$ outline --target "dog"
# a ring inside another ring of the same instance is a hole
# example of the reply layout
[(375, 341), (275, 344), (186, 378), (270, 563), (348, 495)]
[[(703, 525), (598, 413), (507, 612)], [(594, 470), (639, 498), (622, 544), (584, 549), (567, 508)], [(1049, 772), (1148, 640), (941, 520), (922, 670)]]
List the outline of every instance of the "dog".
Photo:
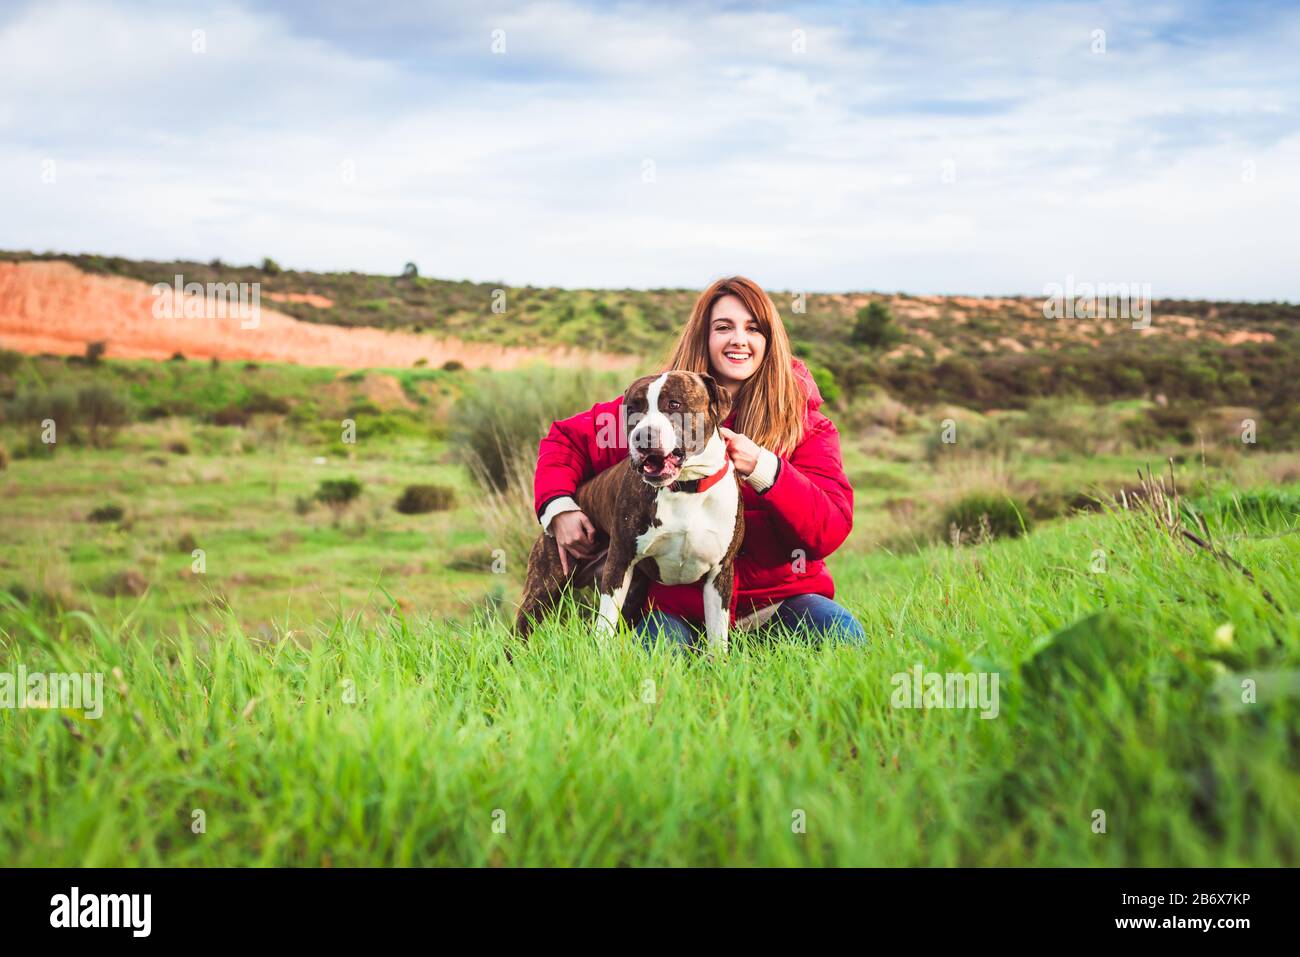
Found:
[[(620, 613), (627, 618), (642, 605), (652, 580), (671, 585), (702, 583), (708, 653), (723, 654), (728, 650), (730, 610), (734, 581), (734, 560), (744, 536), (744, 514), (740, 482), (719, 430), (730, 410), (731, 396), (708, 375), (677, 370), (636, 379), (623, 394), (624, 433), (629, 451), (627, 461), (604, 470), (578, 488), (574, 498), (598, 531), (609, 538), (598, 586), (597, 636), (607, 638), (615, 633)], [(544, 532), (531, 549), (525, 586), (514, 630), (524, 640), (569, 584), (583, 584), (581, 575), (593, 573), (592, 563), (578, 563), (565, 575), (555, 539)]]

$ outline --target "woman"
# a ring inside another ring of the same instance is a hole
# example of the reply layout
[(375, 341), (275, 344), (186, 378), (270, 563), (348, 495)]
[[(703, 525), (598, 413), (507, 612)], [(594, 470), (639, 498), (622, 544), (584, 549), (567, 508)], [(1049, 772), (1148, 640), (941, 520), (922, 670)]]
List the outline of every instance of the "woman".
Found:
[[(666, 367), (710, 374), (732, 397), (732, 410), (721, 430), (733, 466), (744, 481), (745, 536), (736, 560), (733, 620), (740, 629), (776, 622), (815, 640), (827, 636), (855, 642), (866, 641), (862, 628), (849, 612), (833, 601), (834, 584), (823, 562), (847, 537), (853, 522), (853, 492), (842, 466), (837, 430), (819, 410), (823, 400), (806, 366), (792, 355), (786, 331), (771, 298), (752, 280), (736, 277), (716, 281), (700, 295)], [(535, 478), (535, 507), (544, 530), (555, 538), (565, 563), (597, 557), (596, 530), (572, 497), (579, 484), (626, 457), (628, 450), (597, 441), (597, 424), (618, 413), (621, 397), (554, 424), (542, 441)], [(704, 619), (701, 586), (652, 584), (648, 594), (649, 612), (636, 627), (645, 639), (664, 636), (686, 645), (695, 644)]]

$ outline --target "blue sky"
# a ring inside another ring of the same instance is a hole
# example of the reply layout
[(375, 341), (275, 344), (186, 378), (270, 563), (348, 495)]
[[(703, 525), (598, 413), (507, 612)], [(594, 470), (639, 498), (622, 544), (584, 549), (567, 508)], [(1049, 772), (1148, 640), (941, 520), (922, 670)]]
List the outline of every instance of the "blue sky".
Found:
[(989, 4), (487, 3), (0, 1), (0, 247), (245, 262), (270, 255), (288, 267), (395, 272), (412, 259), (425, 275), (536, 285), (699, 288), (720, 274), (745, 273), (772, 289), (1040, 295), (1049, 282), (1150, 282), (1154, 296), (1300, 300), (1300, 9), (1282, 4), (1108, 3)]

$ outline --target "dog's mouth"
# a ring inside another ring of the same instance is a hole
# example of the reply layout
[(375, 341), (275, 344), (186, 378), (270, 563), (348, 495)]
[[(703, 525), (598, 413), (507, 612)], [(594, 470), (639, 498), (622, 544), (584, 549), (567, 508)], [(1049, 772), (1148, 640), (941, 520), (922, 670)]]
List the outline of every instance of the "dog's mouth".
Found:
[(637, 470), (644, 480), (652, 484), (659, 485), (672, 481), (681, 470), (682, 458), (681, 453), (675, 451), (667, 454), (656, 453), (648, 453), (641, 456), (636, 464)]

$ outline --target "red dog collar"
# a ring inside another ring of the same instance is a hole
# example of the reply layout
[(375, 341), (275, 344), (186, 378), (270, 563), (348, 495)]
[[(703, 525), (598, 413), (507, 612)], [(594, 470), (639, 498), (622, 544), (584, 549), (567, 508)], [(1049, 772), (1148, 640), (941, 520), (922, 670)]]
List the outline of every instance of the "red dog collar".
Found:
[(712, 487), (726, 475), (728, 471), (729, 462), (725, 462), (720, 470), (704, 478), (670, 483), (667, 487), (670, 491), (678, 492), (701, 493)]

